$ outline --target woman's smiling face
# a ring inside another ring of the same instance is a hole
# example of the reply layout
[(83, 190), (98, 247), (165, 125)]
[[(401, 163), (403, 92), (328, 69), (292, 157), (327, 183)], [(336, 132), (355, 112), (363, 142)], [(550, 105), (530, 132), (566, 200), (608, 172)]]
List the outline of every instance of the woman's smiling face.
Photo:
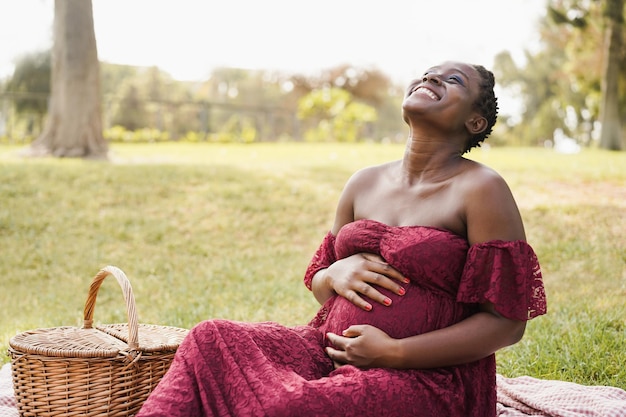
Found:
[(438, 118), (449, 119), (448, 123), (456, 124), (464, 120), (473, 109), (474, 102), (478, 96), (480, 86), (478, 73), (472, 65), (456, 62), (447, 62), (428, 69), (421, 77), (414, 80), (408, 86), (402, 107), (405, 121), (413, 115), (426, 115), (430, 113), (436, 113)]

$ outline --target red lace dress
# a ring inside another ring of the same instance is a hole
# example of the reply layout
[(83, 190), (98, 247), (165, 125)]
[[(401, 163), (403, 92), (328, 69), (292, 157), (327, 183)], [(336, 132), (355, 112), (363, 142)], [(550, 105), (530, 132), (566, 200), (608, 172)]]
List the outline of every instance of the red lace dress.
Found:
[(489, 301), (507, 318), (526, 320), (546, 312), (546, 303), (539, 264), (531, 247), (522, 241), (507, 242), (493, 241), (469, 247), (465, 239), (446, 230), (421, 226), (393, 227), (371, 220), (358, 220), (343, 227), (336, 237), (329, 233), (313, 258), (305, 275), (305, 283), (309, 288), (313, 273), (339, 259), (360, 252), (376, 253), (412, 280), (402, 297), (383, 291), (394, 302), (388, 307), (376, 305), (367, 313), (341, 297), (330, 298), (308, 326), (286, 327), (276, 323), (245, 323), (222, 320), (210, 320), (196, 325), (181, 345), (170, 369), (143, 406), (138, 416), (404, 416), (473, 416), (488, 417), (496, 415), (496, 375), (494, 355), (466, 365), (425, 370), (361, 369), (351, 366), (344, 366), (336, 370), (324, 352), (326, 331), (340, 332), (352, 324), (372, 324), (396, 338), (419, 334), (452, 325), (475, 313), (478, 303)]

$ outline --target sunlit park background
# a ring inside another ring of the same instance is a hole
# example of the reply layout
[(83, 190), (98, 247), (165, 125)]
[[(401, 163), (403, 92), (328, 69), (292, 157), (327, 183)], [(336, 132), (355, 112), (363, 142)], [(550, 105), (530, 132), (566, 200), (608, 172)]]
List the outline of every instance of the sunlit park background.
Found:
[[(347, 2), (352, 8), (333, 7), (303, 15), (285, 2), (258, 2), (246, 9), (244, 1), (234, 1), (240, 14), (209, 9), (194, 13), (195, 1), (155, 2), (153, 12), (120, 8), (118, 33), (133, 24), (126, 43), (142, 38), (134, 50), (176, 50), (180, 61), (187, 55), (213, 56), (215, 61), (195, 60), (202, 74), (195, 79), (182, 79), (156, 61), (106, 60), (92, 52), (107, 42), (105, 3), (120, 6), (122, 2), (98, 0), (76, 2), (30, 1), (33, 20), (39, 10), (50, 41), (42, 49), (20, 50), (0, 82), (0, 349), (5, 352), (10, 336), (32, 328), (79, 324), (90, 278), (104, 265), (112, 264), (124, 269), (133, 284), (141, 322), (188, 327), (211, 316), (250, 321), (274, 320), (289, 325), (307, 323), (318, 307), (301, 280), (311, 255), (330, 226), (340, 189), (354, 169), (401, 157), (406, 133), (399, 110), (406, 79), (450, 56), (482, 63), (494, 70), (503, 99), (501, 117), (488, 145), (467, 155), (498, 170), (508, 182), (520, 206), (530, 242), (542, 263), (549, 303), (549, 314), (530, 323), (524, 341), (498, 353), (499, 372), (507, 376), (523, 375), (626, 388), (626, 156), (622, 123), (626, 112), (623, 1), (457, 2), (445, 12), (454, 18), (449, 29), (423, 7), (392, 1), (377, 6), (375, 14), (367, 13), (367, 2)], [(212, 27), (211, 22), (224, 21), (237, 28), (204, 38), (187, 28), (188, 43), (168, 48), (161, 32), (154, 40), (139, 28), (165, 6), (172, 21), (191, 19), (187, 27)], [(126, 320), (121, 294), (114, 281), (103, 284), (95, 315), (97, 322), (118, 322)], [(256, 56), (274, 57), (275, 65), (240, 61), (228, 66), (224, 44), (250, 58), (239, 35), (255, 45)], [(526, 22), (526, 38), (502, 44), (506, 26)], [(61, 29), (69, 24), (87, 31), (80, 46)], [(81, 65), (65, 61), (53, 52), (70, 46)], [(532, 4), (536, 11), (524, 21), (513, 12), (521, 4)], [(300, 63), (324, 49), (334, 60)], [(263, 29), (274, 34), (273, 43), (257, 45)], [(73, 101), (58, 92), (80, 87)], [(10, 10), (2, 3), (0, 13), (9, 22)], [(299, 64), (283, 64), (283, 55)], [(369, 52), (367, 59), (357, 54), (362, 48)], [(383, 60), (374, 62), (378, 49)], [(53, 17), (62, 23), (52, 28)]]

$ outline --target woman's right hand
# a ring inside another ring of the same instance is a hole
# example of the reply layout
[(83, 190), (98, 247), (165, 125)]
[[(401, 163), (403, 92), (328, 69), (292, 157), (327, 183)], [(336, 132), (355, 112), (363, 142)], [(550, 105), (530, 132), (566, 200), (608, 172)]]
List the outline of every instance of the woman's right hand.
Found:
[(372, 305), (362, 297), (364, 296), (385, 306), (391, 305), (391, 300), (379, 291), (376, 287), (384, 288), (398, 295), (404, 295), (405, 289), (401, 284), (409, 284), (409, 279), (405, 277), (378, 255), (369, 253), (359, 253), (336, 261), (324, 271), (324, 277), (329, 287), (333, 289), (335, 293), (347, 299), (357, 306), (367, 311), (372, 310)]

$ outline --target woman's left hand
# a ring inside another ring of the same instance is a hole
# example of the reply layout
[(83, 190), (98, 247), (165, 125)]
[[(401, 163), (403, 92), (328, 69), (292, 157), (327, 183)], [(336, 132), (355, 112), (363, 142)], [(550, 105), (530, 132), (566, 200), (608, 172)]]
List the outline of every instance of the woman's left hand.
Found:
[(393, 367), (393, 363), (394, 351), (396, 347), (395, 340), (381, 330), (370, 325), (353, 325), (342, 332), (342, 336), (332, 333), (327, 333), (327, 338), (334, 347), (327, 347), (326, 352), (333, 361), (336, 368), (349, 364), (360, 368)]

